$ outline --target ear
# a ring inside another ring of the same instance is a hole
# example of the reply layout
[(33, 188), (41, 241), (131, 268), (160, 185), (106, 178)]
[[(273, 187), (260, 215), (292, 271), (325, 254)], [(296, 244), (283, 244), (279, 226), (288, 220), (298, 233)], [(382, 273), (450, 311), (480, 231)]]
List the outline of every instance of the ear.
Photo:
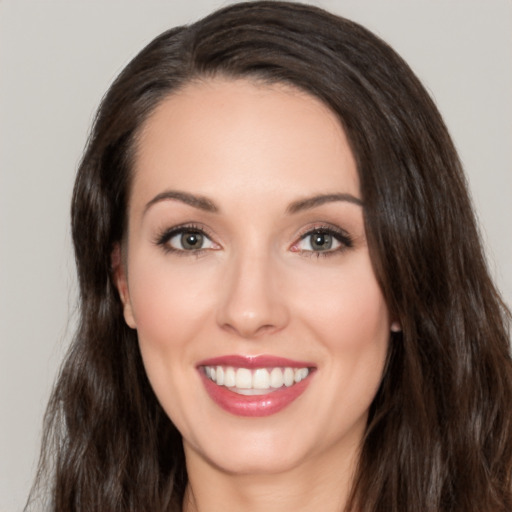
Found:
[(400, 322), (396, 320), (392, 322), (390, 328), (391, 332), (397, 333), (402, 331), (402, 327)]
[(117, 243), (114, 248), (111, 254), (111, 264), (113, 279), (123, 305), (123, 313), (126, 324), (133, 329), (136, 329), (136, 324), (130, 299), (126, 270), (126, 266), (123, 260), (121, 252), (121, 247), (119, 243)]

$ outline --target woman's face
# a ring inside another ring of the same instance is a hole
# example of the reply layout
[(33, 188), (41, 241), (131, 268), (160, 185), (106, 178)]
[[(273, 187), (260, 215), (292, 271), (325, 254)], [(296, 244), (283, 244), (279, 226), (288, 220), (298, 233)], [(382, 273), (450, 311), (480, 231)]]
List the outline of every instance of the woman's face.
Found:
[(343, 130), (334, 114), (317, 99), (285, 85), (258, 85), (247, 80), (213, 80), (191, 84), (162, 102), (143, 127), (135, 161), (134, 178), (129, 204), (129, 224), (124, 267), (117, 270), (117, 282), (124, 304), (125, 320), (137, 331), (145, 368), (159, 402), (182, 434), (188, 464), (206, 464), (232, 473), (274, 473), (311, 464), (324, 464), (354, 457), (364, 431), (369, 407), (379, 386), (387, 353), (391, 319), (372, 268), (365, 235), (363, 211), (355, 162)]

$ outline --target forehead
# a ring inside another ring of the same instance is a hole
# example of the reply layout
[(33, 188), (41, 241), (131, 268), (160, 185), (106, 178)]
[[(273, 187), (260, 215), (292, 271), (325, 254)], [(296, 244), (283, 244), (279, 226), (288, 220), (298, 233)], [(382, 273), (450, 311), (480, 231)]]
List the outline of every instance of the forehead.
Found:
[(276, 199), (295, 198), (316, 193), (343, 192), (359, 195), (359, 185), (355, 162), (342, 126), (335, 114), (317, 98), (285, 84), (268, 85), (246, 80), (216, 79), (191, 83), (162, 101), (142, 127), (136, 150), (132, 196), (133, 201), (146, 200), (168, 188), (188, 191), (222, 199), (224, 189), (233, 199), (233, 192), (240, 199), (258, 194), (277, 195)]

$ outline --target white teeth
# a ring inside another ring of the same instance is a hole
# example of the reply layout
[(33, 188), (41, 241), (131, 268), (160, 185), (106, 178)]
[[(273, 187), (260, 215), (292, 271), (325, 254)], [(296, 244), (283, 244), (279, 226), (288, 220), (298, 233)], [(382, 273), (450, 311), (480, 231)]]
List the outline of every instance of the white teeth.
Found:
[(238, 394), (249, 396), (260, 395), (268, 393), (268, 390), (248, 389), (231, 388), (233, 389), (231, 390), (235, 392)]
[(290, 387), (294, 382), (294, 372), (292, 368), (287, 367), (284, 371), (284, 383), (286, 387)]
[(252, 389), (252, 377), (251, 370), (246, 368), (239, 368), (236, 372), (236, 382), (235, 387), (242, 389)]
[(236, 381), (236, 376), (234, 368), (230, 367), (225, 368), (224, 379), (224, 385), (227, 387), (235, 387)]
[(308, 367), (298, 368), (293, 368), (289, 367), (283, 368), (278, 367), (270, 368), (258, 368), (253, 370), (245, 368), (238, 368), (218, 366), (205, 366), (204, 370), (207, 377), (218, 385), (227, 387), (240, 394), (249, 395), (262, 394), (262, 391), (273, 391), (284, 386), (289, 387), (299, 382), (304, 379), (309, 375), (310, 371)]
[(308, 376), (309, 370), (306, 368), (300, 368), (295, 371), (294, 381), (297, 383), (304, 379)]
[(269, 372), (265, 369), (255, 369), (253, 376), (252, 387), (256, 389), (268, 389), (270, 386), (270, 377)]
[(216, 371), (216, 379), (215, 379), (218, 385), (223, 385), (224, 383), (224, 370), (221, 366), (217, 366)]
[(283, 386), (284, 382), (283, 373), (281, 369), (282, 368), (273, 368), (270, 374), (270, 386), (273, 388), (279, 388)]

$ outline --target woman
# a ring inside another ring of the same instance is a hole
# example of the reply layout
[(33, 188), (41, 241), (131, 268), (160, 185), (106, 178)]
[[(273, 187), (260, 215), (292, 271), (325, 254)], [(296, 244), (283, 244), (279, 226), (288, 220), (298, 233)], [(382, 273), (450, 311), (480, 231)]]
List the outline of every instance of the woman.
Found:
[(81, 295), (81, 322), (48, 411), (46, 463), (53, 472), (51, 510), (221, 510), (486, 511), (509, 510), (512, 506), (512, 369), (508, 338), (509, 315), (488, 275), (462, 173), (454, 147), (434, 104), (409, 68), (388, 46), (360, 26), (309, 6), (276, 2), (256, 2), (228, 7), (190, 26), (176, 28), (154, 39), (122, 72), (103, 100), (78, 174), (73, 197), (72, 223)]

